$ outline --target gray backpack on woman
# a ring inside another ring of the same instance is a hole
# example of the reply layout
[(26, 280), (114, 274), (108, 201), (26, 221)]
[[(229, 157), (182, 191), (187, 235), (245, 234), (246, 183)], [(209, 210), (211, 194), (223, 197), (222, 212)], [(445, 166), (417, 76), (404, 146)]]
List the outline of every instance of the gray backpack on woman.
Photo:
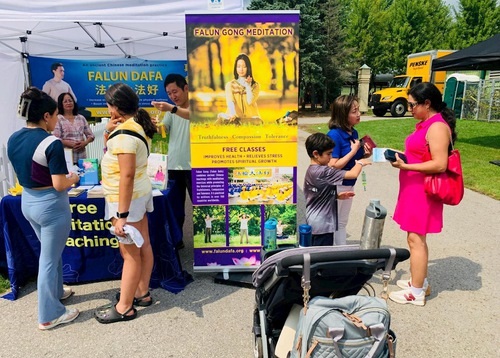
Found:
[(332, 357), (339, 358), (356, 357), (379, 358), (394, 357), (395, 347), (395, 337), (393, 332), (389, 330), (390, 322), (390, 314), (387, 309), (386, 301), (376, 297), (360, 296), (349, 296), (333, 299), (318, 296), (311, 300), (306, 311), (301, 311), (298, 325), (294, 341), (294, 347), (291, 353), (291, 358), (320, 358)]

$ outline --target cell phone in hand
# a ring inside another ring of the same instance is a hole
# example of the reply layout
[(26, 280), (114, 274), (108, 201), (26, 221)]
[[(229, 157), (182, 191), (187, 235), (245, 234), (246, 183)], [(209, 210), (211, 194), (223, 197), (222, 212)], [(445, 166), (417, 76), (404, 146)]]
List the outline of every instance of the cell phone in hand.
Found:
[(369, 135), (364, 135), (360, 140), (361, 144), (362, 142), (362, 147), (364, 144), (368, 144), (372, 149), (378, 146), (376, 144)]
[(403, 160), (406, 164), (407, 163), (407, 159), (405, 155), (401, 152), (397, 152), (391, 149), (387, 149), (384, 153), (385, 158), (389, 161), (391, 162), (395, 162), (396, 160), (396, 153), (398, 154), (399, 158)]

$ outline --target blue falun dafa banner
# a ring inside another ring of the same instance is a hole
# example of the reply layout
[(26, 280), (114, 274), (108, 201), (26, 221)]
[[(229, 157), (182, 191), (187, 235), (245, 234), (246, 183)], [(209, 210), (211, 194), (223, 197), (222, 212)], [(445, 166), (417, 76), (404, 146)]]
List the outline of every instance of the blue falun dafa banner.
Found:
[(77, 99), (78, 107), (84, 107), (90, 111), (93, 117), (108, 117), (108, 112), (104, 97), (107, 88), (113, 84), (119, 82), (125, 83), (135, 90), (140, 99), (140, 107), (156, 114), (154, 109), (151, 105), (151, 101), (169, 101), (164, 86), (164, 77), (170, 73), (186, 73), (186, 61), (153, 60), (131, 59), (126, 58), (120, 59), (70, 59), (39, 57), (30, 56), (28, 60), (31, 80), (32, 85), (42, 89), (46, 81), (54, 78), (50, 67), (55, 63), (62, 63), (65, 71), (63, 80), (70, 85)]

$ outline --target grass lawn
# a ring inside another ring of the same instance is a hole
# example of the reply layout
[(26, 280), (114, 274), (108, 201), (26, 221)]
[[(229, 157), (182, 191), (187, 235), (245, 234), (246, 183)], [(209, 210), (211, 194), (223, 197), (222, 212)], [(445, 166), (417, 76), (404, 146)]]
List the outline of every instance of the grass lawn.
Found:
[(8, 280), (6, 275), (2, 273), (1, 275), (0, 273), (0, 294), (10, 289), (10, 283)]
[[(491, 164), (491, 160), (500, 160), (500, 122), (486, 122), (463, 120), (457, 120), (457, 127), (458, 139), (455, 144), (456, 148), (460, 150), (464, 175), (464, 183), (467, 188), (489, 196), (500, 201), (500, 166)], [(387, 147), (404, 150), (404, 140), (414, 129), (416, 121), (412, 117), (404, 119), (392, 119), (361, 122), (356, 128), (361, 136), (368, 134), (372, 137), (379, 147)], [(300, 128), (311, 133), (318, 132), (326, 133), (328, 129), (326, 124), (313, 124), (309, 125), (301, 125)]]
[(205, 243), (204, 240), (204, 233), (200, 233), (193, 236), (194, 243), (194, 247), (198, 248), (199, 247), (218, 247), (225, 246), (226, 244), (226, 239), (225, 234), (213, 234), (211, 235), (211, 239), (212, 243)]

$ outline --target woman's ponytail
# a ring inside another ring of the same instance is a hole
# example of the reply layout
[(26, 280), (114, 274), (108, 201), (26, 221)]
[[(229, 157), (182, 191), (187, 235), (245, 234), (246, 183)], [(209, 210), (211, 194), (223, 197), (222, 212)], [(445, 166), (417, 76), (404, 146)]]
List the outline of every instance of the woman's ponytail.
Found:
[(452, 139), (452, 143), (455, 143), (456, 138), (457, 140), (457, 135), (455, 130), (456, 128), (456, 121), (455, 116), (453, 110), (450, 109), (446, 107), (446, 103), (442, 102), (444, 105), (440, 111), (439, 111), (444, 120), (446, 121), (450, 128), (451, 132)]
[(145, 110), (141, 108), (137, 111), (136, 118), (136, 122), (142, 126), (146, 134), (149, 138), (153, 138), (153, 136), (157, 131), (156, 125), (153, 123), (149, 114), (146, 110)]

